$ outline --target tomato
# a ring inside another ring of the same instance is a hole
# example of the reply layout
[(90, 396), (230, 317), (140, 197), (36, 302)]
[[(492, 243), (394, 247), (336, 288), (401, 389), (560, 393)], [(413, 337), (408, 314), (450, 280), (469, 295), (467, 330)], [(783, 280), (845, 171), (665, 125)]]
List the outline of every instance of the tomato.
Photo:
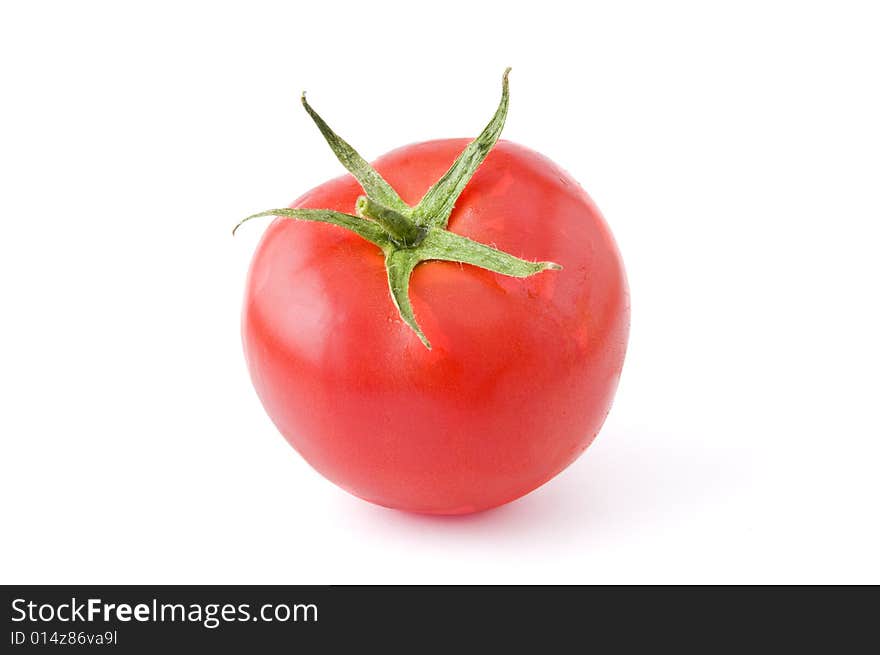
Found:
[[(254, 255), (247, 280), (242, 321), (244, 351), (254, 386), (269, 416), (288, 441), (318, 472), (352, 494), (379, 505), (422, 513), (463, 514), (501, 505), (528, 493), (562, 471), (590, 445), (608, 413), (623, 365), (629, 329), (629, 301), (624, 269), (614, 239), (595, 204), (574, 179), (547, 158), (520, 145), (499, 140), (458, 197), (448, 220), (449, 231), (527, 260), (549, 260), (563, 268), (520, 278), (453, 261), (424, 261), (414, 268), (409, 288), (412, 310), (431, 346), (426, 347), (392, 302), (382, 249), (338, 225), (277, 218), (266, 231)], [(469, 144), (465, 139), (444, 139), (414, 144), (389, 152), (373, 166), (408, 205), (415, 205)], [(323, 184), (300, 197), (291, 207), (351, 212), (364, 192), (355, 177), (345, 176)]]

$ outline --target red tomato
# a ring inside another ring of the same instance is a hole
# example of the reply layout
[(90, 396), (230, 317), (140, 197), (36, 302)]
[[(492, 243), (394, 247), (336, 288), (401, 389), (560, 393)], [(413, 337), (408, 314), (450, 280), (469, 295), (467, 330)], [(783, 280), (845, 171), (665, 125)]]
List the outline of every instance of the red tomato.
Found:
[[(459, 263), (425, 261), (414, 269), (410, 288), (413, 310), (433, 349), (427, 349), (401, 317), (390, 298), (382, 252), (373, 244), (336, 225), (276, 219), (267, 230), (253, 258), (246, 289), (243, 317), (243, 345), (253, 382), (266, 411), (289, 442), (316, 470), (350, 493), (380, 505), (423, 513), (461, 514), (499, 506), (535, 489), (573, 462), (591, 444), (609, 410), (622, 368), (629, 330), (629, 299), (623, 266), (612, 235), (594, 203), (576, 181), (547, 158), (524, 147), (503, 140), (495, 146), (456, 202), (447, 227), (453, 232), (526, 259), (556, 261), (564, 268), (520, 279)], [(449, 139), (413, 144), (388, 153), (373, 164), (407, 204), (415, 204), (466, 147), (467, 139)], [(352, 176), (329, 181), (302, 196), (293, 206), (351, 212), (363, 190)]]

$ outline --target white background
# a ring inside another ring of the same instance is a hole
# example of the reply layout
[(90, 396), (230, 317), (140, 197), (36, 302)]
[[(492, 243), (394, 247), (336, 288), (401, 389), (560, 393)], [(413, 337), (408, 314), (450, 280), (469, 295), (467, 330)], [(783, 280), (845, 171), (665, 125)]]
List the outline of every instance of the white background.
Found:
[[(4, 3), (0, 15), (0, 270), (3, 318), (0, 324), (0, 581), (5, 583), (722, 582), (880, 582), (878, 378), (880, 206), (880, 22), (871, 3), (656, 3), (372, 2), (342, 3)], [(476, 134), (496, 108), (501, 71), (513, 65), (511, 113), (504, 136), (545, 153), (578, 178), (606, 214), (624, 255), (632, 291), (632, 340), (617, 401), (597, 442), (568, 470), (533, 494), (495, 511), (462, 518), (426, 518), (375, 507), (347, 495), (312, 471), (275, 431), (253, 392), (240, 351), (239, 314), (246, 268), (264, 225), (251, 224), (233, 240), (229, 229), (242, 215), (281, 204), (342, 171), (297, 102), (304, 87), (318, 110), (369, 159), (408, 141)]]

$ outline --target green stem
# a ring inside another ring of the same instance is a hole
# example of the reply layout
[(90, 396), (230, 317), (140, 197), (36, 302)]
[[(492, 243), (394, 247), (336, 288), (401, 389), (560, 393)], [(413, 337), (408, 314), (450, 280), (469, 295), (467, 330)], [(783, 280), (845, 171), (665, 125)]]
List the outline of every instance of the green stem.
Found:
[(303, 92), (301, 100), (304, 108), (315, 123), (339, 161), (359, 182), (368, 196), (385, 206), (407, 214), (411, 213), (411, 208), (402, 201), (397, 193), (365, 159), (349, 144), (332, 130), (316, 111), (307, 102), (305, 92)]
[(233, 229), (233, 236), (242, 224), (255, 218), (271, 216), (332, 224), (346, 229), (357, 234), (366, 240), (378, 246), (384, 250), (392, 245), (385, 230), (379, 225), (371, 221), (355, 216), (330, 210), (299, 208), (279, 208), (258, 213), (247, 217), (238, 223)]
[(310, 106), (303, 95), (303, 105), (340, 161), (360, 183), (366, 194), (357, 199), (355, 209), (357, 216), (330, 210), (298, 208), (274, 209), (247, 217), (237, 225), (233, 232), (243, 223), (253, 218), (271, 215), (293, 219), (328, 223), (351, 231), (379, 247), (385, 255), (385, 263), (392, 300), (402, 319), (428, 349), (432, 347), (418, 324), (409, 299), (409, 284), (414, 267), (425, 261), (438, 260), (464, 263), (513, 277), (525, 277), (549, 270), (562, 270), (561, 266), (553, 262), (525, 260), (449, 231), (447, 225), (457, 199), (499, 138), (506, 119), (509, 104), (508, 69), (503, 74), (501, 100), (495, 114), (481, 134), (468, 145), (444, 175), (428, 191), (415, 208), (408, 206), (382, 176), (346, 142), (337, 135)]
[(445, 228), (456, 201), (461, 193), (499, 138), (505, 123), (509, 104), (509, 75), (511, 68), (506, 68), (502, 78), (502, 95), (498, 108), (490, 121), (478, 137), (471, 142), (459, 156), (448, 170), (427, 192), (414, 210), (414, 218), (418, 224), (438, 225)]
[(522, 278), (547, 270), (562, 270), (561, 266), (555, 263), (543, 261), (535, 262), (522, 259), (444, 229), (432, 227), (418, 250), (422, 261), (437, 260), (465, 263), (509, 276)]
[(427, 229), (419, 226), (402, 214), (394, 210), (379, 204), (366, 196), (360, 196), (356, 202), (356, 212), (359, 216), (363, 216), (372, 219), (382, 225), (395, 243), (404, 249), (416, 246), (424, 239)]

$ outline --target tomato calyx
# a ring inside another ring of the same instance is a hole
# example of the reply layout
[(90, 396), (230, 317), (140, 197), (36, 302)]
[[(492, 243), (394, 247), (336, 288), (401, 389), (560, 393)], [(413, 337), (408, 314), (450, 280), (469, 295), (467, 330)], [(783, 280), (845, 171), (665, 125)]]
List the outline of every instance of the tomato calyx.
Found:
[(379, 204), (366, 196), (360, 196), (356, 202), (355, 210), (359, 217), (371, 219), (381, 224), (386, 231), (391, 241), (400, 248), (413, 248), (418, 246), (424, 239), (428, 232), (428, 228), (417, 224), (399, 212)]
[(419, 263), (436, 260), (464, 263), (513, 277), (527, 277), (546, 270), (562, 270), (560, 265), (547, 261), (531, 262), (449, 231), (447, 225), (457, 199), (499, 138), (506, 119), (509, 103), (508, 67), (502, 77), (502, 97), (495, 114), (481, 133), (463, 151), (448, 170), (426, 193), (415, 207), (406, 204), (381, 175), (344, 140), (336, 134), (308, 103), (303, 92), (302, 105), (315, 123), (339, 161), (359, 182), (366, 193), (356, 201), (355, 215), (330, 210), (299, 208), (273, 209), (248, 216), (235, 226), (233, 233), (245, 222), (258, 217), (271, 216), (334, 224), (355, 233), (379, 247), (384, 253), (390, 293), (400, 316), (429, 350), (432, 346), (416, 321), (409, 297), (409, 285), (412, 272)]

